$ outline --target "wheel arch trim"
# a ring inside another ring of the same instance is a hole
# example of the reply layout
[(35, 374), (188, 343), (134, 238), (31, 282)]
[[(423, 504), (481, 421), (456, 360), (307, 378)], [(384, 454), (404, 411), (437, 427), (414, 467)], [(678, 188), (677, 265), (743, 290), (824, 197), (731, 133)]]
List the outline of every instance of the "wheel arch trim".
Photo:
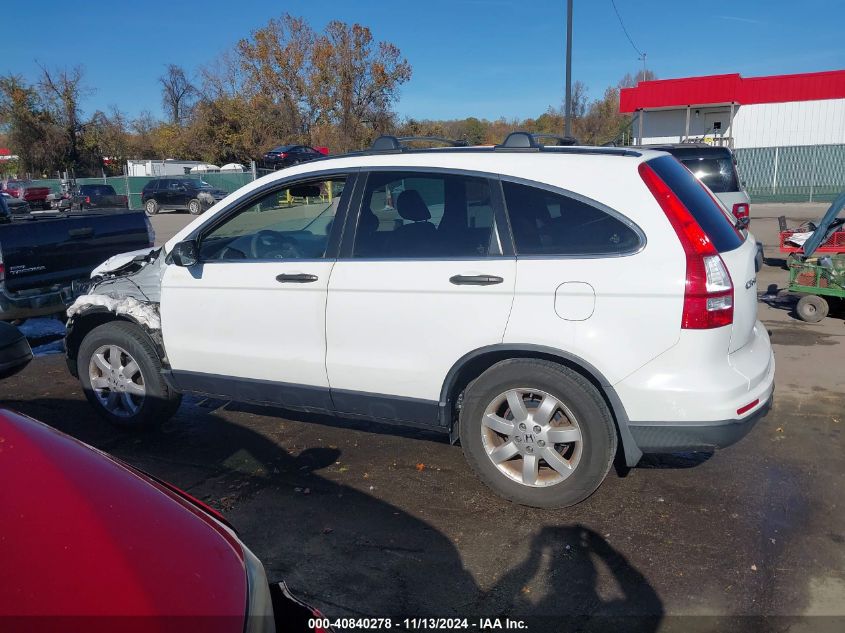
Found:
[(623, 404), (617, 392), (601, 372), (589, 362), (580, 357), (562, 350), (536, 344), (494, 344), (473, 350), (464, 355), (453, 365), (447, 374), (442, 386), (439, 401), (439, 411), (440, 425), (449, 429), (450, 438), (454, 443), (458, 438), (457, 426), (452, 415), (454, 407), (453, 399), (458, 395), (453, 391), (460, 383), (462, 371), (475, 362), (483, 361), (488, 356), (490, 363), (482, 372), (500, 360), (508, 358), (534, 358), (551, 360), (573, 368), (583, 374), (596, 385), (611, 410), (627, 466), (635, 466), (644, 453), (637, 446), (629, 427), (629, 419)]
[(73, 376), (78, 378), (76, 363), (79, 349), (86, 335), (99, 326), (112, 322), (126, 322), (134, 324), (147, 335), (154, 347), (164, 368), (170, 367), (166, 361), (166, 355), (160, 336), (154, 336), (146, 326), (128, 314), (117, 314), (104, 306), (94, 305), (76, 314), (68, 320), (65, 338), (65, 352), (68, 369)]

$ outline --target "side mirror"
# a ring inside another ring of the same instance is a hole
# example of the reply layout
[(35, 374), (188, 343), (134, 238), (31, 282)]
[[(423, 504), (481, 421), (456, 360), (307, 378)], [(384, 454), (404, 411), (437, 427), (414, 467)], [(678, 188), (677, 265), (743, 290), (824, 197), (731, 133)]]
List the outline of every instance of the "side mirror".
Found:
[(172, 260), (175, 265), (183, 267), (187, 267), (195, 265), (198, 261), (198, 248), (196, 240), (186, 240), (176, 244), (171, 253)]
[(5, 322), (0, 322), (0, 379), (6, 378), (17, 373), (27, 366), (33, 357), (29, 343), (24, 335), (15, 326)]

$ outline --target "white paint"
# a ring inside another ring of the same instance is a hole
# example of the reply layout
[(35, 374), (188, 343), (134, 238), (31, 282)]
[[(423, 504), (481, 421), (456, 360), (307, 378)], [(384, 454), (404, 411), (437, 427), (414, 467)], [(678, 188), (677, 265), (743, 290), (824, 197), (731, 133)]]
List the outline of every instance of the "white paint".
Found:
[(591, 317), (595, 309), (595, 291), (591, 285), (583, 282), (565, 282), (560, 285), (555, 292), (554, 304), (555, 312), (561, 319), (569, 321), (584, 321)]
[[(189, 269), (173, 265), (165, 266), (162, 283), (161, 308), (164, 344), (172, 367), (179, 370), (272, 381), (327, 387), (326, 366), (326, 294), (333, 262), (328, 260), (280, 261), (270, 262), (211, 262)], [(277, 274), (314, 274), (318, 279), (314, 283), (284, 284), (276, 280)]]
[(142, 302), (130, 297), (118, 299), (107, 295), (93, 294), (79, 296), (67, 310), (67, 317), (71, 318), (80, 312), (92, 306), (101, 306), (116, 314), (129, 316), (139, 323), (152, 330), (161, 330), (161, 322), (158, 310), (154, 304)]
[(92, 279), (118, 269), (134, 260), (136, 257), (149, 254), (156, 249), (148, 248), (117, 254), (109, 258), (92, 270), (90, 277)]
[[(327, 350), (326, 363), (332, 388), (381, 393), (437, 401), (447, 372), (464, 355), (476, 349), (502, 342), (513, 298), (516, 269), (516, 259), (487, 259), (452, 261), (444, 260), (338, 261), (332, 272), (327, 313)], [(453, 275), (491, 275), (503, 278), (503, 283), (486, 286), (453, 285), (449, 280)]]

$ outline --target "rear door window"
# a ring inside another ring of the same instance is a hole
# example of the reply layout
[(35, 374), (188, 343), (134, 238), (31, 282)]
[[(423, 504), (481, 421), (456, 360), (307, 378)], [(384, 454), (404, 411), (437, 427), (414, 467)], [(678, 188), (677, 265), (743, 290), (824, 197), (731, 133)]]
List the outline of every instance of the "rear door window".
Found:
[(493, 214), (489, 181), (485, 178), (452, 174), (439, 174), (419, 172), (374, 172), (369, 175), (356, 231), (353, 256), (365, 258), (441, 258), (488, 257), (493, 239)]
[(736, 230), (726, 214), (691, 172), (672, 156), (664, 156), (648, 161), (648, 165), (658, 174), (675, 193), (703, 229), (719, 252), (728, 252), (742, 245), (744, 238)]
[(502, 181), (504, 195), (516, 249), (517, 255), (590, 256), (630, 254), (640, 248), (642, 242), (636, 230), (622, 219), (584, 200), (528, 185)]

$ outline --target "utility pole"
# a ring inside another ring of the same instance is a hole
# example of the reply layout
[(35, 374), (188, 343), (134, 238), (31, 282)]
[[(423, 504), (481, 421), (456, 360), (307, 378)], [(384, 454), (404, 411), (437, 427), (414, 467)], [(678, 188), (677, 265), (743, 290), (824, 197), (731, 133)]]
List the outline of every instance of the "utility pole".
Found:
[(565, 100), (565, 136), (571, 136), (571, 123), (572, 113), (571, 90), (571, 67), (572, 45), (573, 0), (567, 0), (567, 26), (566, 49), (566, 67), (565, 71), (566, 77)]

